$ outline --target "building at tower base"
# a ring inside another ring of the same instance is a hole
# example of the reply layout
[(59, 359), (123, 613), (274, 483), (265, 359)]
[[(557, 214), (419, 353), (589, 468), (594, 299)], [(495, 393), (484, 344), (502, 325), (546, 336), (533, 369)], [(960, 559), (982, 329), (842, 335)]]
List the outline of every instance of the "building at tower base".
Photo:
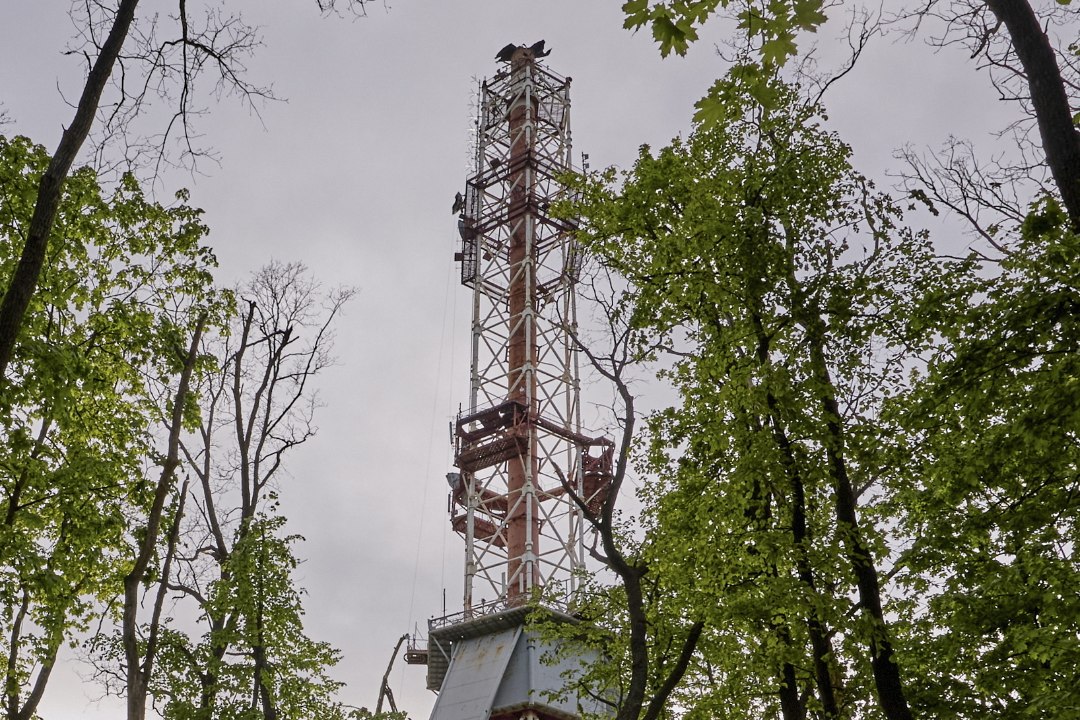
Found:
[[(574, 720), (587, 714), (593, 716), (604, 713), (604, 705), (592, 698), (574, 692), (575, 681), (580, 675), (584, 664), (600, 660), (596, 653), (576, 653), (570, 657), (558, 657), (556, 644), (525, 623), (531, 608), (517, 607), (465, 621), (431, 629), (428, 640), (428, 688), (440, 690), (430, 720), (508, 720), (526, 717), (535, 719)], [(556, 610), (542, 610), (551, 620), (573, 623), (575, 619)]]

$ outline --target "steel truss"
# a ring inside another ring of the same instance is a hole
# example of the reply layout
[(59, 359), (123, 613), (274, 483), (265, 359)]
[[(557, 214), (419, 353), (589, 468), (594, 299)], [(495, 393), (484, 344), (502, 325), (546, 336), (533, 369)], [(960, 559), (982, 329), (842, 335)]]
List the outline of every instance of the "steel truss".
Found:
[(578, 360), (573, 340), (576, 327), (575, 285), (581, 267), (571, 222), (550, 216), (550, 206), (565, 196), (560, 177), (571, 169), (570, 82), (539, 65), (528, 47), (515, 51), (508, 68), (480, 85), (475, 174), (469, 178), (459, 228), (462, 240), (461, 282), (473, 292), (470, 404), (454, 424), (455, 464), (460, 472), (451, 474), (451, 524), (466, 542), (464, 616), (522, 604), (542, 590), (547, 601), (566, 602), (574, 594), (584, 563), (584, 518), (575, 496), (598, 509), (610, 485), (612, 441), (582, 433)]

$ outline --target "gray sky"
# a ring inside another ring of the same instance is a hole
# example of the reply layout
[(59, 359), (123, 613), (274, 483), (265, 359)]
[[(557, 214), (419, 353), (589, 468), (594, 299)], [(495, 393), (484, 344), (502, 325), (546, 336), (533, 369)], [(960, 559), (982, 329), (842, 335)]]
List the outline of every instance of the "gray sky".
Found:
[[(233, 100), (204, 98), (211, 113), (200, 123), (206, 142), (221, 153), (221, 166), (204, 165), (198, 178), (177, 172), (164, 178), (166, 189), (189, 185), (192, 204), (205, 208), (223, 283), (230, 284), (272, 259), (304, 261), (325, 285), (348, 284), (361, 289), (338, 325), (336, 352), (340, 363), (323, 377), (319, 436), (291, 456), (281, 490), (290, 531), (306, 536), (297, 580), (307, 589), (307, 631), (315, 639), (328, 640), (345, 653), (335, 675), (348, 683), (345, 701), (374, 708), (380, 679), (397, 637), (441, 613), (445, 587), (448, 612), (460, 609), (463, 544), (448, 528), (443, 475), (452, 465), (446, 425), (467, 391), (468, 293), (458, 284), (452, 256), (457, 239), (450, 203), (468, 175), (469, 105), (476, 80), (497, 70), (493, 56), (503, 45), (547, 39), (551, 69), (572, 77), (574, 153), (589, 152), (592, 166), (630, 165), (640, 143), (659, 145), (688, 128), (693, 104), (725, 67), (714, 51), (725, 30), (715, 23), (686, 58), (661, 59), (648, 34), (622, 31), (621, 0), (395, 0), (387, 6), (373, 4), (366, 19), (320, 18), (312, 0), (277, 2), (227, 2), (263, 29), (265, 45), (249, 63), (250, 76), (288, 100), (260, 107), (262, 121)], [(951, 132), (993, 149), (991, 132), (1005, 124), (986, 81), (959, 50), (936, 56), (918, 40), (902, 45), (878, 38), (858, 68), (827, 98), (832, 123), (856, 149), (856, 166), (874, 177), (895, 166), (891, 151), (905, 142), (936, 146)], [(28, 135), (52, 150), (71, 114), (60, 93), (75, 98), (84, 75), (77, 59), (60, 54), (73, 31), (61, 0), (6, 0), (0, 14), (0, 102), (12, 121), (0, 132)], [(67, 650), (40, 709), (48, 719), (116, 716), (115, 701), (94, 702), (101, 692), (78, 678), (87, 672)], [(435, 696), (424, 689), (423, 670), (399, 662), (390, 681), (399, 705), (416, 720), (425, 719)], [(167, 12), (170, 2), (144, 0), (148, 8)]]

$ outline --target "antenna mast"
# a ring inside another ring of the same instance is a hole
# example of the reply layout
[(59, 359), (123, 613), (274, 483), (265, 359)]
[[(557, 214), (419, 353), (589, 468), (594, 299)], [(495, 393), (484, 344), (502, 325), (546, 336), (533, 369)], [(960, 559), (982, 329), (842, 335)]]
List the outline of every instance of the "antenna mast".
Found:
[(553, 620), (574, 623), (570, 610), (584, 566), (584, 518), (580, 503), (597, 512), (610, 490), (613, 442), (582, 433), (578, 360), (574, 340), (577, 327), (575, 293), (581, 258), (574, 241), (575, 223), (550, 216), (550, 207), (566, 195), (559, 178), (571, 169), (569, 80), (536, 62), (547, 54), (542, 40), (531, 47), (508, 45), (496, 57), (507, 65), (479, 87), (475, 172), (453, 202), (461, 238), (461, 282), (473, 294), (469, 406), (452, 424), (456, 472), (448, 473), (451, 527), (465, 539), (464, 587), (462, 612), (429, 620), (427, 648), (409, 647), (407, 662), (427, 665), (427, 687), (440, 691), (430, 720), (561, 720), (605, 712), (598, 700), (566, 690), (568, 679), (599, 657), (584, 649), (553, 661), (555, 645), (526, 626), (531, 601), (539, 601)]
[(507, 47), (508, 67), (480, 85), (475, 174), (468, 179), (463, 211), (459, 218), (461, 282), (473, 292), (470, 408), (455, 420), (455, 464), (460, 472), (451, 474), (451, 526), (466, 539), (463, 617), (524, 604), (542, 590), (546, 600), (563, 606), (571, 600), (584, 565), (583, 516), (567, 489), (598, 506), (610, 482), (612, 445), (609, 439), (588, 437), (581, 430), (579, 368), (573, 340), (577, 329), (575, 290), (582, 260), (574, 242), (575, 223), (550, 216), (550, 206), (566, 196), (559, 177), (571, 170), (570, 82), (537, 63), (544, 47)]

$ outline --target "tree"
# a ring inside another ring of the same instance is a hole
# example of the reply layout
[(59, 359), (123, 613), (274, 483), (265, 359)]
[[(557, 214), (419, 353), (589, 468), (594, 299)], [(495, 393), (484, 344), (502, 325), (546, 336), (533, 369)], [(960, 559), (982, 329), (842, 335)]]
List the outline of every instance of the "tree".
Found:
[[(157, 459), (164, 459), (161, 476), (170, 477), (169, 460), (155, 450), (156, 433), (170, 422), (157, 423), (161, 400), (167, 398), (180, 410), (190, 404), (181, 380), (188, 355), (185, 349), (203, 318), (218, 318), (222, 300), (212, 288), (213, 255), (202, 243), (206, 231), (198, 211), (180, 202), (168, 208), (148, 200), (132, 177), (126, 175), (110, 195), (103, 193), (92, 170), (84, 167), (71, 175), (60, 196), (42, 286), (27, 316), (27, 337), (14, 356), (9, 372), (15, 382), (3, 396), (3, 443), (0, 449), (0, 506), (4, 517), (0, 537), (0, 615), (7, 647), (4, 676), (5, 714), (10, 720), (34, 717), (62, 644), (73, 641), (97, 613), (96, 602), (110, 602), (120, 591), (115, 581), (127, 571), (126, 536), (150, 512), (154, 502), (151, 477)], [(0, 265), (6, 273), (15, 265), (24, 231), (30, 223), (36, 186), (49, 161), (45, 150), (24, 138), (0, 139)]]
[[(109, 3), (86, 2), (85, 17), (79, 18), (82, 44), (75, 51), (88, 59), (87, 77), (74, 114), (38, 183), (32, 219), (24, 231), (24, 243), (0, 302), (0, 393), (6, 392), (7, 373), (25, 317), (45, 264), (64, 184), (92, 128), (97, 122), (105, 136), (125, 133), (128, 124), (139, 113), (155, 88), (166, 98), (174, 94), (179, 98), (172, 118), (160, 136), (162, 145), (178, 130), (183, 143), (182, 153), (196, 154), (190, 130), (196, 81), (205, 72), (216, 73), (217, 92), (234, 92), (246, 99), (269, 95), (267, 90), (251, 84), (243, 76), (243, 58), (258, 45), (257, 31), (235, 15), (208, 7), (204, 21), (197, 21), (189, 10), (187, 0), (177, 0), (174, 31), (166, 36), (156, 27), (158, 15), (144, 17), (146, 27), (138, 28), (138, 0), (117, 0), (114, 10)], [(101, 101), (111, 79), (118, 93), (109, 107), (101, 108)], [(315, 0), (321, 12), (334, 10), (336, 0)], [(366, 0), (343, 0), (343, 6), (362, 11)], [(134, 83), (127, 73), (127, 67), (141, 67), (142, 73)]]
[(303, 631), (301, 592), (292, 575), (298, 563), (291, 546), (302, 537), (280, 535), (286, 519), (277, 514), (255, 516), (246, 525), (221, 569), (221, 578), (210, 585), (208, 597), (199, 605), (205, 635), (195, 642), (177, 627), (168, 628), (169, 647), (160, 672), (153, 680), (152, 693), (161, 701), (164, 718), (298, 718), (337, 719), (348, 715), (335, 696), (343, 684), (330, 678), (328, 671), (341, 657), (328, 643), (311, 640)]
[[(1003, 71), (992, 77), (1003, 97), (1019, 100), (1035, 120), (1043, 159), (1075, 231), (1080, 229), (1080, 131), (1076, 126), (1069, 90), (1077, 85), (1077, 46), (1054, 47), (1046, 29), (1074, 21), (1076, 10), (1067, 3), (1043, 3), (1038, 10), (1027, 0), (926, 0), (905, 16), (913, 17), (918, 25), (928, 18), (944, 21), (945, 29), (939, 43), (963, 42), (974, 57), (985, 57), (987, 67)], [(623, 4), (627, 28), (650, 26), (664, 56), (674, 51), (682, 55), (697, 37), (697, 28), (720, 10), (732, 11), (757, 53), (757, 60), (739, 62), (732, 72), (759, 101), (770, 103), (768, 77), (797, 52), (796, 39), (799, 32), (814, 31), (826, 21), (827, 4), (819, 0), (784, 0), (761, 6), (751, 2), (733, 4), (726, 0), (705, 0), (694, 3), (640, 0), (631, 0)], [(698, 120), (715, 123), (724, 115), (724, 84), (721, 80), (699, 104)]]
[[(183, 528), (172, 571), (166, 561), (150, 594), (178, 593), (198, 621), (195, 632), (174, 622), (159, 621), (156, 611), (142, 633), (147, 637), (161, 636), (160, 662), (147, 684), (167, 718), (218, 718), (259, 716), (265, 718), (339, 718), (346, 712), (334, 696), (340, 685), (326, 674), (340, 656), (329, 644), (312, 640), (303, 633), (301, 593), (291, 574), (298, 562), (291, 548), (301, 537), (283, 534), (285, 519), (280, 515), (275, 488), (287, 453), (314, 436), (313, 416), (319, 401), (311, 383), (331, 362), (332, 324), (353, 291), (339, 288), (324, 293), (299, 264), (272, 263), (254, 274), (250, 281), (235, 292), (242, 300), (229, 332), (208, 339), (203, 345), (204, 356), (214, 359), (214, 368), (199, 379), (201, 413), (196, 433), (183, 437), (181, 447), (185, 465), (195, 480), (188, 514), (177, 512), (177, 528)], [(115, 649), (115, 639), (101, 643), (105, 657)], [(133, 686), (128, 680), (125, 689), (130, 698)]]
[(1080, 137), (1070, 105), (1066, 82), (1058, 63), (1058, 55), (1043, 27), (1043, 23), (1029, 2), (1013, 0), (986, 0), (985, 4), (976, 2), (966, 6), (973, 12), (967, 14), (967, 25), (973, 37), (982, 43), (983, 52), (990, 53), (990, 40), (1004, 24), (1009, 36), (1009, 42), (1000, 60), (991, 59), (991, 63), (999, 63), (1026, 80), (1028, 92), (1026, 100), (1035, 118), (1045, 159), (1070, 220), (1073, 231), (1080, 231)]
[(1071, 718), (1077, 706), (1078, 608), (1073, 588), (1080, 577), (1075, 517), (1078, 511), (1076, 362), (1078, 337), (1075, 319), (1077, 237), (1066, 214), (1052, 198), (1038, 203), (1008, 241), (1011, 252), (999, 263), (984, 263), (961, 289), (952, 312), (944, 313), (931, 301), (914, 315), (915, 321), (936, 329), (942, 340), (928, 352), (928, 367), (910, 395), (892, 402), (887, 415), (897, 431), (889, 477), (894, 493), (892, 513), (911, 542), (902, 559), (896, 583), (907, 592), (901, 611), (911, 619), (910, 642), (913, 667), (923, 679), (914, 701), (928, 717)]
[[(653, 424), (653, 452), (676, 473), (655, 495), (656, 537), (668, 540), (667, 556), (678, 559), (690, 599), (715, 585), (709, 568), (725, 562), (725, 579), (744, 577), (753, 608), (812, 607), (793, 625), (791, 612), (758, 618), (759, 627), (778, 630), (770, 647), (750, 628), (724, 651), (729, 668), (776, 647), (805, 647), (803, 657), (778, 655), (780, 710), (785, 717), (863, 715), (851, 642), (863, 629), (846, 624), (854, 610), (824, 603), (822, 587), (843, 598), (834, 555), (798, 553), (780, 563), (756, 560), (777, 553), (776, 530), (821, 543), (820, 482), (804, 463), (821, 452), (838, 500), (846, 473), (866, 516), (891, 532), (891, 544), (848, 545), (862, 611), (875, 609), (865, 598), (877, 594), (896, 611), (887, 636), (869, 639), (871, 667), (882, 702), (881, 640), (897, 644), (901, 667), (921, 682), (903, 687), (905, 703), (917, 714), (938, 717), (1066, 717), (1076, 711), (1076, 611), (1065, 588), (1076, 582), (1076, 515), (1073, 297), (1080, 139), (1068, 104), (1076, 60), (1074, 48), (1055, 50), (1048, 17), (1071, 20), (1074, 9), (1014, 3), (927, 2), (908, 17), (943, 20), (947, 30), (936, 43), (962, 42), (983, 61), (1004, 98), (1020, 101), (1038, 131), (1038, 158), (1030, 159), (1023, 120), (1017, 126), (1021, 161), (980, 166), (970, 143), (952, 140), (943, 155), (925, 161), (909, 150), (908, 192), (936, 214), (943, 207), (966, 220), (997, 257), (975, 250), (962, 259), (930, 261), (928, 245), (879, 246), (882, 237), (898, 236), (888, 201), (839, 199), (834, 208), (861, 208), (872, 230), (875, 263), (852, 275), (851, 248), (839, 241), (824, 269), (810, 260), (793, 263), (786, 294), (770, 286), (766, 245), (737, 256), (715, 240), (744, 226), (738, 214), (761, 208), (758, 195), (726, 194), (709, 169), (736, 156), (736, 175), (745, 179), (764, 163), (723, 145), (695, 154), (703, 131), (730, 123), (749, 94), (768, 116), (782, 105), (771, 72), (784, 58), (765, 48), (778, 31), (797, 29), (785, 2), (768, 6), (774, 26), (758, 26), (758, 61), (738, 63), (699, 106), (703, 126), (686, 145), (695, 165), (664, 153), (643, 156), (623, 189), (586, 202), (620, 241), (599, 246), (641, 289), (634, 301), (662, 286), (664, 302), (646, 315), (666, 344), (685, 331), (700, 349), (678, 362), (671, 376), (684, 393), (683, 406)], [(626, 3), (626, 11), (669, 41), (667, 52), (722, 4)], [(726, 288), (730, 302), (755, 298), (784, 311), (726, 336), (740, 316), (709, 293), (710, 284)], [(784, 411), (791, 399), (815, 396), (825, 411), (816, 432)], [(857, 558), (876, 554), (891, 563), (891, 585), (875, 593)], [(698, 187), (734, 215), (698, 228)], [(709, 495), (705, 489), (716, 475), (748, 478), (735, 497)], [(753, 149), (760, 156), (778, 144), (799, 147), (799, 133), (787, 129)], [(787, 493), (756, 481), (772, 464), (788, 478)], [(817, 704), (799, 708), (791, 683), (816, 689)], [(705, 616), (710, 627), (738, 626), (744, 615)], [(773, 192), (795, 206), (816, 207), (810, 199)], [(770, 349), (753, 366), (753, 337)], [(808, 378), (817, 382), (818, 393), (793, 393)], [(723, 440), (712, 429), (718, 416), (729, 425)], [(710, 334), (700, 330), (703, 313), (714, 312)], [(688, 25), (672, 30), (666, 21), (676, 16)], [(807, 335), (792, 343), (789, 333), (800, 326)], [(1044, 169), (1054, 181), (1049, 191), (1041, 184)], [(798, 578), (798, 584), (773, 584), (784, 576)], [(700, 644), (706, 661), (711, 647), (708, 636)], [(729, 709), (736, 688), (723, 688)], [(848, 513), (837, 502), (834, 522)]]
[[(1076, 514), (1073, 296), (1076, 234), (1080, 224), (1080, 139), (1074, 113), (1077, 69), (1075, 8), (1069, 4), (929, 0), (902, 14), (937, 45), (961, 44), (988, 74), (1003, 99), (1018, 102), (1023, 111), (1009, 134), (1017, 144), (980, 163), (971, 142), (950, 139), (944, 151), (925, 159), (910, 149), (902, 151), (910, 167), (906, 190), (936, 214), (941, 208), (963, 219), (983, 243), (949, 268), (944, 287), (923, 278), (905, 323), (911, 355), (911, 387), (883, 403), (877, 462), (882, 519), (894, 533), (893, 548), (902, 550), (894, 567), (893, 606), (905, 621), (896, 625), (910, 670), (923, 681), (908, 692), (916, 712), (937, 717), (1069, 717), (1076, 709), (1076, 608), (1064, 586), (1074, 584), (1078, 566), (1074, 523), (1066, 520)], [(663, 52), (682, 51), (696, 36), (696, 27), (727, 3), (632, 3), (625, 4), (629, 27), (652, 23)], [(808, 25), (796, 19), (795, 3), (771, 3), (757, 27), (759, 60), (736, 68), (738, 77), (767, 104), (775, 100), (759, 88), (770, 67), (782, 63), (785, 49), (772, 39)], [(716, 124), (725, 118), (728, 85), (722, 80), (699, 106), (699, 119)], [(742, 16), (747, 24), (758, 19), (748, 7)]]
[[(612, 709), (617, 720), (655, 720), (663, 715), (671, 697), (688, 670), (706, 625), (691, 608), (682, 613), (668, 602), (670, 591), (663, 575), (655, 570), (656, 560), (633, 535), (633, 528), (621, 519), (616, 501), (631, 475), (638, 418), (628, 373), (639, 359), (640, 334), (628, 324), (622, 305), (610, 299), (615, 295), (611, 274), (600, 273), (595, 281), (605, 280), (591, 298), (602, 310), (608, 346), (604, 352), (595, 351), (575, 335), (576, 350), (586, 356), (592, 368), (611, 385), (617, 397), (612, 407), (613, 420), (620, 428), (610, 483), (599, 498), (581, 496), (567, 477), (561, 477), (563, 489), (580, 510), (595, 539), (589, 554), (617, 577), (617, 586), (608, 586), (594, 578), (585, 579), (575, 610), (585, 623), (570, 625), (548, 619), (542, 613), (534, 624), (557, 639), (558, 652), (577, 658), (590, 657), (600, 648), (606, 661), (585, 663), (573, 671), (573, 688)], [(576, 207), (562, 210), (576, 213)]]
[[(651, 572), (662, 574), (676, 606), (713, 628), (701, 645), (716, 650), (696, 666), (713, 678), (688, 681), (701, 695), (678, 694), (678, 703), (690, 712), (735, 717), (778, 710), (786, 717), (912, 717), (892, 623), (888, 617), (881, 569), (892, 557), (871, 520), (875, 500), (877, 416), (883, 399), (902, 390), (908, 340), (904, 319), (942, 266), (934, 262), (926, 237), (900, 226), (900, 209), (849, 167), (850, 149), (817, 125), (819, 109), (798, 102), (796, 91), (773, 80), (768, 107), (739, 92), (737, 77), (727, 85), (728, 118), (656, 153), (644, 147), (634, 168), (619, 180), (612, 170), (578, 187), (586, 246), (631, 285), (625, 300), (631, 325), (644, 336), (643, 348), (671, 348), (675, 363), (666, 374), (681, 394), (681, 405), (655, 416), (650, 424), (648, 541)], [(713, 692), (740, 684), (745, 703)]]
[[(146, 712), (146, 698), (157, 652), (159, 623), (164, 601), (164, 591), (159, 591), (154, 603), (154, 619), (150, 625), (150, 634), (141, 648), (137, 624), (140, 589), (147, 580), (150, 563), (159, 550), (160, 529), (167, 500), (174, 491), (176, 470), (179, 463), (179, 444), (191, 390), (192, 378), (196, 368), (200, 341), (205, 328), (206, 318), (201, 317), (195, 326), (189, 349), (184, 357), (176, 390), (170, 399), (171, 411), (166, 442), (166, 450), (145, 523), (136, 529), (135, 557), (130, 569), (123, 577), (123, 608), (121, 621), (126, 677), (127, 716), (129, 720), (144, 720)], [(167, 578), (175, 555), (178, 525), (175, 521), (168, 537), (162, 575)], [(176, 511), (177, 518), (182, 517), (186, 484), (180, 495), (179, 506)]]

